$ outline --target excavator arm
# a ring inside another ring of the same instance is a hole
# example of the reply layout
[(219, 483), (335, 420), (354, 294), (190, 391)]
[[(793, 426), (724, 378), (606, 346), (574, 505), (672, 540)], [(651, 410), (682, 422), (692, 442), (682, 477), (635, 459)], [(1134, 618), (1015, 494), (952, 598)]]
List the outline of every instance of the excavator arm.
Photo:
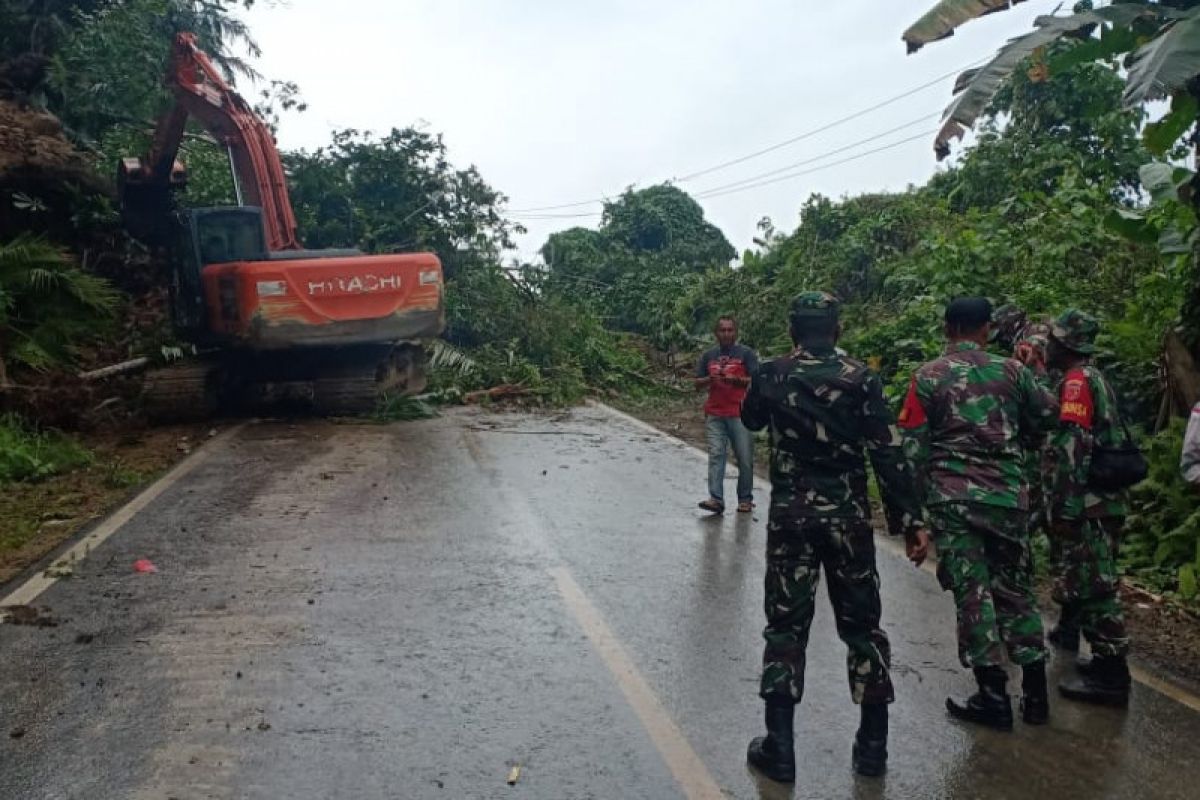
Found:
[(285, 173), (271, 132), (246, 101), (226, 82), (209, 57), (199, 49), (193, 33), (179, 33), (174, 40), (167, 82), (175, 99), (174, 106), (160, 118), (149, 153), (143, 158), (128, 158), (121, 161), (118, 178), (122, 212), (130, 229), (143, 238), (151, 238), (169, 204), (170, 191), (186, 183), (186, 171), (176, 159), (188, 118), (195, 118), (229, 153), (240, 204), (261, 207), (267, 250), (274, 251), (299, 249), (294, 213), (287, 193)]

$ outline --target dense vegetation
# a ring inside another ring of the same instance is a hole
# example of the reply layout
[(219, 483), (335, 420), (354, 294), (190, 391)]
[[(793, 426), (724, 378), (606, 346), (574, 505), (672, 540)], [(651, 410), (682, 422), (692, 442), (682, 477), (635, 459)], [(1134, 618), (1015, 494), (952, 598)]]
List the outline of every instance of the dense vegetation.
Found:
[[(1036, 70), (1018, 70), (990, 105), (973, 145), (925, 185), (900, 193), (838, 198), (811, 196), (803, 203), (797, 228), (786, 234), (764, 220), (758, 246), (743, 254), (738, 268), (702, 258), (672, 259), (612, 234), (613, 210), (643, 195), (683, 193), (666, 186), (630, 193), (608, 207), (600, 231), (571, 230), (551, 237), (543, 252), (549, 272), (547, 292), (586, 304), (613, 326), (653, 336), (660, 346), (702, 341), (718, 313), (734, 313), (740, 320), (743, 340), (767, 354), (787, 351), (786, 305), (797, 292), (814, 287), (833, 290), (845, 301), (845, 348), (876, 366), (897, 394), (914, 367), (941, 349), (940, 312), (947, 299), (968, 292), (1018, 304), (1032, 316), (1054, 315), (1074, 305), (1097, 315), (1104, 323), (1102, 364), (1119, 385), (1125, 411), (1148, 438), (1154, 475), (1137, 493), (1137, 515), (1131, 522), (1125, 564), (1148, 581), (1193, 595), (1200, 558), (1200, 505), (1178, 477), (1178, 457), (1182, 427), (1176, 423), (1155, 434), (1175, 403), (1161, 377), (1160, 353), (1195, 280), (1189, 239), (1195, 216), (1172, 192), (1155, 191), (1153, 205), (1142, 191), (1154, 156), (1143, 142), (1144, 111), (1121, 109), (1122, 78), (1110, 65), (1084, 62), (1047, 78)], [(623, 280), (645, 291), (622, 291)]]
[[(1141, 489), (1125, 555), (1128, 569), (1161, 586), (1192, 596), (1200, 564), (1200, 507), (1177, 475), (1180, 424), (1166, 422), (1193, 398), (1162, 376), (1159, 356), (1199, 283), (1193, 270), (1196, 218), (1188, 188), (1192, 173), (1176, 167), (1197, 112), (1184, 98), (1165, 122), (1148, 127), (1142, 105), (1122, 106), (1126, 83), (1110, 48), (1077, 53), (1088, 41), (1051, 44), (1022, 61), (980, 112), (974, 144), (925, 185), (899, 193), (799, 199), (799, 221), (791, 231), (763, 220), (755, 247), (739, 255), (694, 199), (670, 184), (630, 190), (606, 205), (598, 229), (572, 228), (550, 236), (535, 264), (509, 263), (516, 224), (505, 216), (506, 197), (473, 168), (456, 168), (439, 136), (408, 128), (379, 134), (345, 129), (316, 151), (284, 153), (302, 237), (310, 247), (358, 246), (375, 253), (431, 248), (447, 266), (448, 346), (437, 349), (434, 394), (444, 399), (499, 384), (520, 385), (527, 395), (551, 402), (573, 402), (592, 392), (655, 392), (643, 350), (690, 352), (703, 343), (717, 314), (737, 314), (744, 340), (769, 355), (786, 351), (785, 310), (792, 295), (809, 288), (833, 289), (846, 303), (845, 348), (875, 365), (895, 390), (914, 366), (938, 351), (940, 307), (956, 293), (983, 293), (1041, 316), (1079, 305), (1104, 320), (1103, 363), (1120, 385), (1126, 411), (1148, 438), (1154, 473)], [(144, 325), (127, 322), (156, 267), (142, 248), (122, 236), (105, 183), (118, 157), (143, 150), (154, 120), (169, 101), (160, 82), (173, 32), (192, 29), (274, 125), (303, 108), (299, 87), (282, 80), (249, 82), (257, 46), (231, 11), (253, 0), (0, 0), (0, 92), (54, 114), (93, 167), (72, 189), (0, 182), (0, 363), (26, 375), (74, 363), (97, 342), (121, 334), (119, 355), (152, 354), (170, 339), (161, 317)], [(7, 417), (0, 438), (0, 480), (43, 476), (75, 457), (45, 458), (51, 440), (30, 423)], [(184, 147), (192, 178), (185, 202), (201, 206), (232, 200), (223, 154), (197, 129)], [(395, 417), (416, 412), (401, 403), (381, 412)], [(115, 279), (120, 296), (95, 273)]]

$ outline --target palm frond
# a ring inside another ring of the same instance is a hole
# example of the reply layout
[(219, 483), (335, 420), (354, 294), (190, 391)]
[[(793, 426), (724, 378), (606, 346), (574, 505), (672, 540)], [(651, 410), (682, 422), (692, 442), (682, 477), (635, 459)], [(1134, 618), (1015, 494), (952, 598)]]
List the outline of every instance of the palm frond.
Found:
[(444, 370), (463, 376), (473, 373), (478, 369), (478, 363), (468, 354), (463, 350), (441, 339), (436, 339), (427, 345), (430, 368), (434, 370)]

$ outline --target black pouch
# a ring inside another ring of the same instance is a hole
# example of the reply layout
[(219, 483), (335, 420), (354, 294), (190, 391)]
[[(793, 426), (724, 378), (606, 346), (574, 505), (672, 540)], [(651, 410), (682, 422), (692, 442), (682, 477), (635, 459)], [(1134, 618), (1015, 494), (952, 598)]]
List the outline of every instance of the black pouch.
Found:
[(1107, 447), (1096, 445), (1093, 450), (1088, 477), (1088, 487), (1104, 492), (1117, 492), (1131, 487), (1148, 477), (1148, 464), (1139, 447), (1134, 443), (1127, 427), (1122, 421), (1123, 440), (1114, 446)]

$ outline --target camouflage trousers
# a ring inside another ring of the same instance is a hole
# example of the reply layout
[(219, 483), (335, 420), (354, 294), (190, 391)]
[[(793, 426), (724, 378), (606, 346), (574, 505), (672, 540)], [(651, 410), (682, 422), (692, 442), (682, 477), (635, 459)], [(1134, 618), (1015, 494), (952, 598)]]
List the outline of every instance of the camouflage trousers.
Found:
[(938, 576), (943, 588), (953, 591), (956, 606), (959, 656), (964, 667), (1002, 666), (1007, 651), (1008, 660), (1020, 666), (1035, 663), (1046, 658), (1042, 623), (1033, 589), (1033, 564), (1027, 529), (1028, 512), (974, 503), (949, 503), (930, 506), (927, 514), (933, 533), (939, 561)]
[(1106, 656), (1123, 656), (1128, 652), (1129, 644), (1119, 594), (1119, 582), (1116, 560), (1123, 520), (1120, 516), (1080, 520), (1059, 528), (1053, 537), (1061, 554), (1054, 590), (1054, 599), (1064, 607), (1090, 644), (1094, 654)]
[(895, 697), (889, 674), (890, 648), (886, 634), (880, 627), (881, 607), (873, 532), (868, 521), (856, 518), (796, 518), (784, 510), (772, 510), (768, 525), (767, 558), (765, 581), (766, 640), (760, 694), (764, 698), (786, 696), (799, 703), (803, 695), (806, 652), (822, 565), (825, 571), (838, 634), (848, 648), (847, 667), (850, 692), (854, 703), (891, 703)]

